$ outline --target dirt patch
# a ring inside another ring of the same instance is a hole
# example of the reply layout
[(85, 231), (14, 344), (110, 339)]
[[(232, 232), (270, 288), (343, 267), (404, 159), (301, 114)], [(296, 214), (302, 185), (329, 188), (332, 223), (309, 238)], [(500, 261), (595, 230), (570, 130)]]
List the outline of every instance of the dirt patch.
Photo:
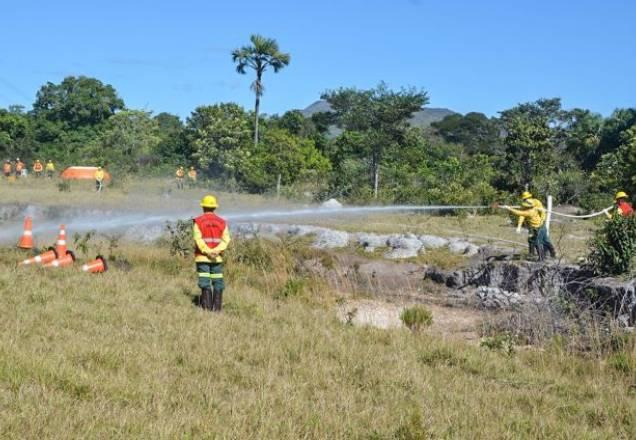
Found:
[(477, 341), (479, 337), (478, 329), (487, 312), (465, 308), (449, 307), (436, 304), (427, 301), (423, 302), (404, 301), (397, 303), (390, 303), (382, 300), (366, 299), (353, 299), (340, 304), (336, 310), (338, 318), (341, 322), (357, 326), (370, 326), (383, 329), (394, 329), (403, 327), (400, 317), (401, 312), (406, 308), (418, 304), (424, 304), (433, 314), (433, 325), (426, 331), (442, 337), (472, 341)]

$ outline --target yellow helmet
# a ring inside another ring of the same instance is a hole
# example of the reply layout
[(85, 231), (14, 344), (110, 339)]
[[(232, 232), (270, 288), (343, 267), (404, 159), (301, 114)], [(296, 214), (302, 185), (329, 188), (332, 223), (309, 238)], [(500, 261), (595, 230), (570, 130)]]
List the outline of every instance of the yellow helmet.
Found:
[(200, 203), (200, 206), (204, 208), (216, 208), (218, 207), (218, 203), (216, 197), (212, 195), (208, 195), (204, 196)]
[(618, 191), (615, 196), (615, 200), (617, 200), (623, 198), (628, 198), (628, 194), (623, 191)]
[(521, 199), (523, 200), (528, 199), (533, 197), (531, 193), (527, 191), (526, 191), (521, 194)]

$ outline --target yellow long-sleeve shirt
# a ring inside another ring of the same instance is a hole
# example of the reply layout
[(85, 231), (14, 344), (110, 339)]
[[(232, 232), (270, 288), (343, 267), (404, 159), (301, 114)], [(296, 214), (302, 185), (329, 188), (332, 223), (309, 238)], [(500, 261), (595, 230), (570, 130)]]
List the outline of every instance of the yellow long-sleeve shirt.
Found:
[[(537, 199), (531, 198), (527, 200), (530, 201), (537, 210), (538, 211), (540, 216), (541, 216), (541, 222), (544, 223), (546, 218), (547, 214), (541, 201)], [(519, 215), (518, 220), (517, 227), (520, 229), (525, 221), (525, 217)]]
[(95, 172), (95, 179), (100, 182), (104, 180), (105, 174), (105, 173), (103, 170), (99, 170)]
[(46, 164), (46, 171), (55, 171), (55, 167), (53, 163), (51, 162), (50, 162)]
[[(197, 247), (201, 253), (206, 254), (206, 255), (200, 255), (195, 257), (195, 262), (211, 262), (222, 263), (223, 259), (220, 253), (227, 249), (231, 239), (228, 226), (226, 226), (222, 234), (221, 242), (211, 249), (205, 242), (201, 232), (197, 224), (193, 223), (193, 238)], [(217, 253), (219, 254), (214, 260), (210, 259), (207, 254), (211, 252)]]
[(538, 229), (543, 225), (544, 221), (540, 211), (535, 207), (523, 210), (518, 210), (510, 207), (506, 208), (512, 213), (522, 218), (529, 228)]

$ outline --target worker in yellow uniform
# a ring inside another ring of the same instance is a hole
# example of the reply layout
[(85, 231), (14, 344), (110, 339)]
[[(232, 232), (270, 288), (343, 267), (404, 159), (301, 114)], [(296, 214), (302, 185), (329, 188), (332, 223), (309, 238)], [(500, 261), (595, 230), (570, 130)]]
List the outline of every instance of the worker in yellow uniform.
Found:
[(201, 295), (199, 299), (199, 304), (203, 309), (220, 312), (222, 308), (222, 297), (224, 289), (223, 266), (223, 253), (227, 248), (230, 241), (230, 234), (226, 221), (214, 213), (218, 206), (216, 198), (211, 195), (207, 195), (199, 202), (203, 210), (202, 215), (193, 220), (193, 237), (195, 244), (195, 260), (198, 277), (198, 286), (201, 290)]
[(37, 178), (41, 177), (43, 170), (44, 172), (44, 167), (40, 160), (36, 160), (33, 166), (33, 170), (36, 178)]
[[(504, 205), (500, 206), (515, 215), (523, 218), (525, 226), (529, 229), (529, 246), (533, 245), (537, 253), (539, 262), (545, 260), (545, 251), (548, 250), (553, 258), (556, 254), (554, 248), (549, 239), (545, 223), (545, 217), (539, 208), (535, 207), (533, 203), (528, 200), (524, 200), (521, 205), (521, 210)], [(496, 203), (493, 207), (500, 207)]]
[(103, 187), (103, 182), (105, 177), (105, 173), (102, 167), (98, 167), (95, 173), (96, 187), (96, 191), (100, 193)]
[[(522, 202), (528, 201), (537, 209), (541, 217), (542, 223), (545, 223), (547, 216), (547, 212), (544, 207), (541, 201), (533, 197), (533, 195), (528, 191), (524, 191), (521, 195)], [(529, 251), (529, 256), (534, 256), (536, 251), (534, 244), (536, 237), (532, 237), (532, 231), (531, 229), (528, 237)], [(545, 249), (549, 252), (551, 257), (556, 258), (556, 252), (553, 246), (548, 241), (549, 245), (548, 244)], [(520, 233), (525, 220), (525, 218), (519, 215), (517, 226), (517, 233)]]
[(179, 166), (175, 174), (176, 176), (176, 180), (177, 188), (179, 189), (183, 189), (184, 187), (184, 180), (185, 172), (183, 166)]
[(45, 168), (46, 172), (47, 178), (51, 179), (53, 176), (55, 171), (55, 167), (54, 163), (50, 160), (48, 160)]
[(187, 174), (188, 178), (188, 183), (190, 188), (194, 188), (196, 184), (197, 180), (197, 172), (195, 168), (191, 166)]

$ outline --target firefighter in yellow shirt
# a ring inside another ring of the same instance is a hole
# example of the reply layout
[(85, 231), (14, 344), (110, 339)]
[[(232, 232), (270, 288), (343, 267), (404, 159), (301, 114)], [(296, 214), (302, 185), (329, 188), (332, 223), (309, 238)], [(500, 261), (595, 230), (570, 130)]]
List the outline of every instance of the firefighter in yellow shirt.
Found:
[(105, 177), (105, 173), (102, 167), (98, 167), (96, 173), (95, 171), (96, 189), (97, 192), (101, 192), (101, 191), (103, 187), (103, 182)]
[(218, 203), (215, 197), (207, 194), (199, 203), (203, 210), (202, 215), (193, 220), (193, 238), (195, 245), (195, 260), (198, 277), (198, 285), (201, 290), (199, 303), (205, 310), (222, 311), (222, 297), (224, 289), (223, 266), (223, 253), (227, 248), (230, 241), (230, 235), (228, 226), (225, 220), (214, 213), (218, 207)]
[[(549, 239), (545, 223), (546, 216), (544, 210), (537, 208), (532, 201), (526, 199), (522, 202), (520, 210), (504, 205), (500, 206), (513, 214), (522, 218), (525, 225), (529, 231), (529, 246), (533, 245), (537, 253), (539, 262), (545, 260), (545, 251), (548, 250), (553, 257), (555, 254), (554, 248)], [(499, 205), (495, 205), (497, 208)]]
[(55, 171), (55, 167), (54, 163), (50, 160), (48, 160), (45, 169), (47, 178), (51, 179), (53, 176)]

